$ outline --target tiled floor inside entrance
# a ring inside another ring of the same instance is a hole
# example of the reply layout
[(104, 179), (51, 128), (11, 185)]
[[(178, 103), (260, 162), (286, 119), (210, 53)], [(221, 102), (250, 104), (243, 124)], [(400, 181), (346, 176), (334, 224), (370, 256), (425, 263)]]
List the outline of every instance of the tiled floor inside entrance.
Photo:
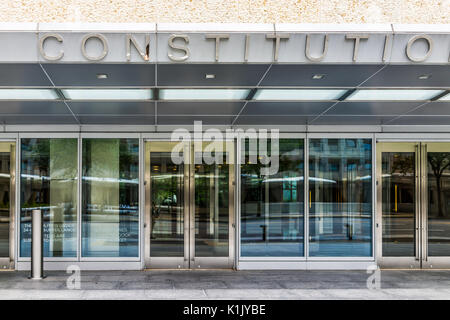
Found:
[(450, 270), (382, 270), (379, 276), (379, 286), (373, 281), (373, 275), (363, 271), (253, 271), (207, 270), (181, 271), (176, 270), (153, 270), (149, 271), (82, 271), (80, 278), (80, 289), (69, 289), (67, 285), (69, 274), (61, 271), (47, 271), (45, 280), (27, 280), (28, 272), (0, 272), (0, 299), (450, 299)]

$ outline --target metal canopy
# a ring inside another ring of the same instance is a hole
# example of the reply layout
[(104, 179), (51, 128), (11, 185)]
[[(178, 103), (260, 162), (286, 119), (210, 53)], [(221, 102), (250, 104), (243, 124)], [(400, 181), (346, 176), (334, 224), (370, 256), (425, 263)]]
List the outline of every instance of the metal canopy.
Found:
[[(0, 88), (50, 88), (54, 89), (75, 88), (247, 88), (340, 88), (345, 89), (368, 88), (417, 88), (450, 89), (450, 65), (326, 64), (236, 64), (129, 64), (87, 63), (81, 64), (59, 63), (12, 63), (0, 65)], [(206, 125), (383, 125), (450, 125), (450, 101), (259, 101), (250, 100), (234, 101), (162, 101), (157, 98), (147, 101), (81, 101), (66, 100), (63, 96), (56, 101), (10, 100), (0, 100), (0, 122), (7, 125), (22, 124), (40, 124), (165, 125), (192, 125), (194, 120), (201, 120)], [(107, 79), (98, 79), (98, 74), (107, 74)], [(313, 79), (314, 75), (322, 75), (322, 79)], [(206, 74), (215, 76), (207, 80)]]

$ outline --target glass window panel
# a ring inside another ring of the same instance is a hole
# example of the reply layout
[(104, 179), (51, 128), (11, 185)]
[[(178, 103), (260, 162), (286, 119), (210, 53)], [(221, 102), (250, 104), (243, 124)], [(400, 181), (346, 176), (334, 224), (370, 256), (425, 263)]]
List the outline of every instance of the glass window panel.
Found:
[(310, 199), (309, 218), (309, 233), (310, 238), (309, 256), (345, 257), (360, 256), (372, 256), (372, 148), (371, 139), (310, 139), (309, 152), (309, 195)]
[(450, 256), (450, 168), (450, 152), (427, 152), (428, 172), (428, 256)]
[(20, 244), (20, 256), (25, 257), (30, 257), (31, 241), (31, 213), (33, 209), (41, 209), (43, 217), (44, 241), (44, 257), (77, 257), (77, 178), (78, 174), (77, 139), (21, 139), (21, 185)]
[[(258, 162), (252, 162), (250, 156), (254, 151), (250, 151), (250, 140), (245, 140), (245, 164), (241, 165), (241, 257), (297, 257), (304, 256), (304, 143), (303, 139), (279, 139), (279, 168), (276, 173), (268, 176), (262, 175), (260, 169), (265, 166)], [(270, 141), (268, 141), (268, 154), (270, 155)]]
[(382, 152), (382, 255), (387, 257), (392, 256), (415, 256), (415, 198), (415, 152)]
[(226, 160), (227, 156), (223, 152), (217, 153), (213, 152), (212, 155), (216, 160), (222, 158), (219, 162), (209, 165), (204, 163), (195, 165), (194, 181), (195, 195), (195, 257), (227, 257), (229, 254), (229, 188), (230, 182), (229, 178), (230, 172), (230, 167)]
[(184, 257), (184, 164), (174, 164), (170, 152), (150, 152), (150, 159), (151, 221), (150, 255), (153, 257)]
[(138, 257), (139, 227), (139, 208), (138, 204), (139, 198), (139, 139), (83, 139), (82, 188), (82, 256), (87, 257)]

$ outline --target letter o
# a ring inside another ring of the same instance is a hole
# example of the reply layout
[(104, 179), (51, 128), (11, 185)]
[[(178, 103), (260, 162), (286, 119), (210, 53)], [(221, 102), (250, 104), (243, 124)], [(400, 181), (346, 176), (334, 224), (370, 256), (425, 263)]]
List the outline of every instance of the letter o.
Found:
[[(422, 62), (426, 60), (431, 54), (433, 49), (433, 41), (431, 37), (427, 35), (416, 35), (409, 40), (407, 44), (406, 51), (407, 58), (414, 62)], [(422, 39), (423, 39), (427, 41), (428, 46), (428, 50), (426, 54), (422, 57), (418, 58), (411, 55), (411, 49), (413, 45), (416, 41)]]
[[(108, 53), (108, 44), (107, 40), (103, 35), (99, 34), (89, 34), (85, 36), (84, 36), (82, 40), (81, 46), (81, 50), (84, 57), (89, 60), (94, 61), (102, 60)], [(90, 38), (95, 38), (99, 39), (102, 43), (103, 47), (103, 52), (98, 56), (97, 57), (89, 56), (86, 51), (86, 43)]]
[(45, 53), (44, 46), (45, 41), (49, 38), (54, 38), (59, 42), (63, 43), (63, 37), (56, 33), (49, 33), (51, 34), (47, 34), (40, 38), (39, 43), (39, 50), (44, 59), (52, 61), (60, 60), (64, 55), (64, 51), (61, 49), (59, 54), (56, 56), (49, 56)]

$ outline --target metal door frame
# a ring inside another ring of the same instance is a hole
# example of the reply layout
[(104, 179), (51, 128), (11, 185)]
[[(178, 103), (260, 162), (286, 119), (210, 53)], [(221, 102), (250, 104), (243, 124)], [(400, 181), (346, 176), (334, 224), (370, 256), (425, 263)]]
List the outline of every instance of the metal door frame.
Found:
[[(421, 226), (420, 215), (420, 202), (419, 198), (421, 193), (420, 186), (421, 186), (420, 179), (420, 142), (383, 142), (381, 143), (377, 143), (376, 149), (377, 153), (376, 158), (377, 175), (376, 182), (377, 194), (376, 239), (377, 239), (376, 252), (377, 262), (380, 267), (385, 268), (421, 268), (421, 234), (420, 230)], [(385, 257), (382, 255), (383, 235), (382, 231), (383, 226), (382, 205), (382, 152), (414, 152), (415, 156), (415, 242), (415, 256), (409, 257)]]
[[(436, 146), (441, 145), (445, 143), (450, 147), (450, 142), (424, 142), (421, 149), (422, 155), (423, 174), (422, 176), (423, 180), (422, 187), (422, 195), (421, 199), (422, 203), (422, 239), (423, 237), (422, 244), (423, 249), (422, 258), (422, 269), (450, 268), (450, 256), (428, 256), (428, 188), (428, 171), (427, 154), (430, 148), (432, 151)], [(441, 149), (435, 148), (441, 151), (447, 151)], [(447, 150), (450, 152), (450, 149)]]
[[(144, 239), (144, 267), (153, 269), (162, 268), (176, 269), (233, 268), (235, 256), (235, 208), (234, 204), (235, 182), (235, 171), (236, 151), (235, 153), (236, 144), (232, 141), (224, 141), (224, 143), (232, 143), (233, 153), (232, 158), (233, 162), (229, 166), (229, 252), (228, 257), (195, 257), (195, 182), (194, 151), (194, 141), (189, 140), (185, 140), (183, 148), (185, 162), (183, 183), (184, 187), (184, 221), (183, 225), (184, 233), (184, 257), (151, 257), (150, 251), (151, 207), (150, 159), (151, 148), (151, 144), (157, 142), (171, 143), (170, 139), (144, 139), (144, 150), (145, 166), (144, 171), (145, 177), (144, 182), (145, 188)], [(179, 142), (172, 142), (175, 144), (181, 143)]]
[[(152, 140), (154, 141), (145, 141), (144, 151), (145, 153), (145, 169), (144, 167), (145, 177), (144, 181), (145, 189), (145, 202), (144, 225), (144, 258), (145, 268), (156, 268), (185, 269), (189, 268), (189, 263), (188, 259), (189, 253), (187, 244), (189, 240), (189, 222), (186, 218), (189, 216), (188, 212), (189, 208), (188, 204), (189, 200), (189, 165), (184, 165), (183, 180), (183, 184), (184, 200), (183, 207), (184, 251), (184, 255), (181, 257), (151, 257), (150, 251), (151, 223), (151, 184), (150, 163), (151, 145), (160, 142), (170, 144), (170, 141)], [(189, 143), (184, 142), (183, 153), (184, 161), (188, 160), (190, 156), (190, 152)], [(179, 142), (171, 142), (176, 144)]]
[(10, 144), (10, 187), (9, 196), (10, 200), (9, 213), (10, 220), (9, 221), (9, 257), (0, 257), (0, 269), (14, 269), (15, 265), (15, 218), (16, 204), (15, 206), (16, 194), (16, 141), (6, 141), (2, 140), (0, 143), (5, 143)]
[[(435, 256), (429, 257), (428, 254), (428, 170), (427, 155), (429, 147), (445, 143), (444, 141), (436, 142), (412, 142), (387, 142), (377, 143), (377, 211), (378, 213), (376, 222), (377, 226), (377, 260), (380, 267), (389, 268), (421, 268), (425, 269), (440, 268), (450, 268), (450, 256), (446, 257)], [(415, 153), (415, 232), (415, 257), (382, 257), (382, 180), (381, 155), (383, 151), (388, 151), (397, 152), (406, 151)]]
[[(190, 251), (189, 255), (190, 259), (190, 269), (213, 268), (233, 268), (235, 252), (234, 249), (235, 245), (234, 240), (235, 229), (234, 212), (235, 212), (234, 208), (235, 178), (235, 150), (236, 144), (232, 141), (222, 141), (226, 148), (225, 150), (231, 150), (232, 154), (230, 155), (231, 163), (228, 164), (229, 180), (229, 189), (228, 210), (229, 214), (228, 229), (228, 257), (196, 257), (195, 254), (195, 173), (194, 152), (195, 140), (191, 145), (190, 185), (190, 196), (189, 200), (190, 208), (190, 240), (189, 245)], [(210, 141), (202, 141), (202, 152), (204, 144)]]

